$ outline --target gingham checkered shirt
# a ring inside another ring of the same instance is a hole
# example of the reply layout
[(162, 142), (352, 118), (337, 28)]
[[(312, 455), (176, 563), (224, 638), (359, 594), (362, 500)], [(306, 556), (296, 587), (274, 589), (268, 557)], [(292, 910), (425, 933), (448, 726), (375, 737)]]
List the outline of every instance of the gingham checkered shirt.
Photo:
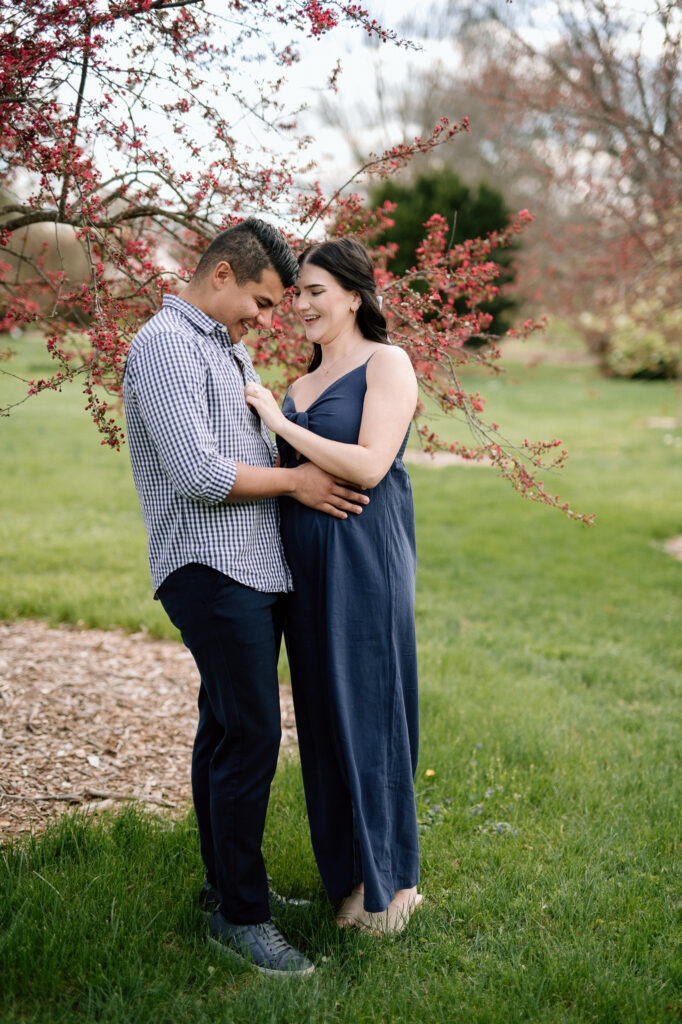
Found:
[(236, 479), (236, 462), (272, 468), (277, 454), (270, 433), (244, 402), (244, 382), (259, 380), (243, 342), (232, 345), (226, 327), (176, 295), (164, 297), (162, 309), (133, 338), (126, 364), (123, 390), (132, 469), (147, 532), (150, 569), (155, 592), (169, 573), (191, 562), (203, 563), (250, 587), (268, 593), (293, 589), (280, 538), (278, 508), (275, 498), (223, 505)]

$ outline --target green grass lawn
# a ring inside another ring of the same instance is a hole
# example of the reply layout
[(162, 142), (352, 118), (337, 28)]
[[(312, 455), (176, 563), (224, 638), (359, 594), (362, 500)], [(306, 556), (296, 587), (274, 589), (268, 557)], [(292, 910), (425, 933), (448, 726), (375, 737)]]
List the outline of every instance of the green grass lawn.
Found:
[[(202, 873), (191, 817), (174, 825), (128, 812), (87, 825), (78, 817), (64, 817), (45, 837), (5, 846), (0, 853), (0, 1020), (9, 1024), (92, 1023), (279, 1022), (661, 1022), (682, 1018), (681, 746), (682, 566), (663, 552), (664, 539), (682, 532), (682, 428), (648, 427), (647, 419), (682, 416), (680, 395), (673, 384), (604, 380), (588, 365), (539, 365), (529, 370), (519, 359), (500, 380), (468, 379), (489, 398), (489, 413), (513, 438), (560, 436), (572, 456), (552, 487), (581, 511), (597, 513), (597, 527), (588, 529), (519, 498), (486, 467), (413, 468), (419, 550), (417, 613), (422, 689), (422, 742), (417, 787), (422, 834), (424, 906), (403, 935), (388, 942), (336, 931), (310, 851), (297, 763), (284, 759), (275, 780), (266, 836), (267, 863), (278, 887), (313, 899), (311, 909), (286, 911), (281, 928), (318, 966), (311, 980), (277, 983), (219, 961), (207, 946), (195, 899)], [(174, 635), (148, 585), (144, 534), (125, 450), (119, 456), (101, 447), (76, 389), (35, 398), (0, 423), (0, 617), (29, 616)], [(44, 362), (38, 346), (22, 342), (16, 368), (38, 375)], [(467, 437), (456, 423), (442, 420), (437, 428), (448, 437)], [(7, 378), (0, 385), (6, 396), (17, 392)]]

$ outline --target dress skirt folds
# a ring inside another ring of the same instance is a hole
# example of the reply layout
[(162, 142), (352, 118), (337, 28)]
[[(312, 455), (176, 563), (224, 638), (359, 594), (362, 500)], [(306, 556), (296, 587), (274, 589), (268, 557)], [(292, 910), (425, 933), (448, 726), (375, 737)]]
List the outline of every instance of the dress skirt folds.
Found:
[[(296, 590), (287, 597), (285, 633), (291, 673), (304, 787), (313, 848), (325, 889), (331, 898), (346, 897), (357, 883), (364, 881), (366, 910), (382, 911), (398, 889), (414, 887), (419, 879), (419, 851), (414, 786), (418, 749), (418, 706), (414, 603), (416, 561), (413, 506), (410, 480), (402, 460), (407, 437), (387, 474), (368, 494), (370, 502), (360, 514), (337, 519), (287, 498), (280, 499), (282, 535)], [(290, 395), (286, 396), (282, 411), (291, 420), (326, 438), (357, 444), (366, 389), (366, 363), (333, 382), (305, 411), (297, 411)], [(278, 439), (283, 466), (296, 466), (302, 461), (287, 443)]]

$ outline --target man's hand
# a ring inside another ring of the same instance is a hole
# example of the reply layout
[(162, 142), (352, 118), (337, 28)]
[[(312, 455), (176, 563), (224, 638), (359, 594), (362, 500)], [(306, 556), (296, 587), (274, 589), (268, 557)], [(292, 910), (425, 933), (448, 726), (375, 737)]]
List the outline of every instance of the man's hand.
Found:
[(363, 506), (369, 504), (369, 497), (352, 489), (352, 485), (336, 479), (312, 463), (308, 462), (292, 471), (295, 475), (295, 487), (291, 496), (303, 504), (307, 506), (326, 513), (336, 518), (345, 519), (349, 513), (360, 514)]

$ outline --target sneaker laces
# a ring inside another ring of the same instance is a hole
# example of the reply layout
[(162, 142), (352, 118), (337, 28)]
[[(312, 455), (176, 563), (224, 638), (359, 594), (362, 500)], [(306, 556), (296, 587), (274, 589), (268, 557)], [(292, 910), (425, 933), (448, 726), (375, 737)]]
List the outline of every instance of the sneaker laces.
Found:
[(272, 921), (257, 925), (256, 928), (259, 933), (267, 943), (272, 954), (277, 955), (290, 951), (293, 949), (276, 927)]

